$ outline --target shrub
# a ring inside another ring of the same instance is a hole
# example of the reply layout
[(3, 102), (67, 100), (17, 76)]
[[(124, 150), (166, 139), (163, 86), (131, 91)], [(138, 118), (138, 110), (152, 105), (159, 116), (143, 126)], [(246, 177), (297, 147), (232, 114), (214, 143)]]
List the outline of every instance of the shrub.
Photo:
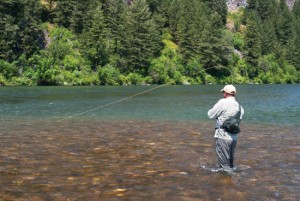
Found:
[(198, 61), (200, 60), (196, 58), (192, 58), (194, 59), (189, 60), (186, 67), (185, 75), (193, 78), (199, 77), (197, 78), (202, 78), (202, 80), (204, 80), (205, 74), (206, 73), (204, 69), (202, 64)]
[(83, 78), (79, 80), (79, 83), (82, 85), (99, 85), (100, 83), (99, 77), (97, 73), (90, 73), (92, 74), (83, 75)]
[(24, 77), (13, 77), (11, 83), (12, 85), (17, 86), (33, 86), (37, 84), (32, 80), (30, 78)]
[(213, 84), (217, 83), (216, 77), (215, 79), (213, 76), (212, 76), (208, 74), (205, 76), (205, 84)]
[(63, 61), (63, 64), (62, 64), (66, 70), (72, 71), (80, 69), (78, 68), (83, 65), (83, 59), (80, 57), (78, 57), (74, 55), (66, 55)]
[(173, 84), (182, 84), (182, 79), (183, 75), (178, 71), (175, 71), (175, 72), (172, 78), (173, 78), (175, 83)]
[(153, 82), (153, 80), (151, 76), (146, 76), (144, 79), (144, 83), (148, 84), (152, 84)]
[(128, 85), (129, 81), (128, 82), (128, 77), (124, 76), (126, 75), (121, 74), (119, 77), (119, 84), (122, 85)]
[(138, 84), (142, 84), (143, 83), (143, 79), (141, 75), (136, 73), (130, 73), (127, 77), (130, 84), (134, 84), (134, 85)]
[(8, 85), (8, 82), (4, 76), (0, 73), (0, 86), (3, 86)]
[(0, 60), (0, 72), (2, 75), (3, 76), (7, 79), (11, 79), (13, 77), (18, 75), (18, 68), (12, 63), (7, 62), (3, 60)]
[(102, 85), (117, 85), (119, 84), (119, 80), (120, 74), (119, 70), (114, 67), (107, 65), (107, 66), (100, 68), (99, 67), (98, 74), (101, 86)]
[(158, 60), (153, 60), (149, 69), (149, 74), (153, 80), (154, 83), (157, 84), (166, 84), (169, 79), (168, 73), (164, 65)]
[(233, 40), (233, 44), (234, 48), (239, 49), (237, 50), (242, 50), (244, 47), (244, 40), (243, 35), (239, 32), (238, 32), (234, 34)]

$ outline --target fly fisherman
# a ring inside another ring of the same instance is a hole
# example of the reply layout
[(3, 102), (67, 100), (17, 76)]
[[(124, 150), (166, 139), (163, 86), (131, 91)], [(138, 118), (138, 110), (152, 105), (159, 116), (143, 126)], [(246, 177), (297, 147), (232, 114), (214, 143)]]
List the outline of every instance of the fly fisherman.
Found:
[(214, 138), (216, 139), (216, 152), (218, 159), (218, 164), (215, 171), (220, 171), (228, 173), (232, 173), (235, 169), (233, 164), (234, 160), (234, 155), (238, 137), (237, 134), (235, 134), (225, 131), (222, 127), (224, 121), (232, 117), (236, 117), (240, 120), (244, 114), (244, 110), (235, 99), (236, 92), (236, 88), (232, 85), (227, 85), (221, 90), (223, 98), (218, 101), (213, 107), (213, 108), (208, 111), (208, 117), (212, 119), (216, 119), (215, 132)]

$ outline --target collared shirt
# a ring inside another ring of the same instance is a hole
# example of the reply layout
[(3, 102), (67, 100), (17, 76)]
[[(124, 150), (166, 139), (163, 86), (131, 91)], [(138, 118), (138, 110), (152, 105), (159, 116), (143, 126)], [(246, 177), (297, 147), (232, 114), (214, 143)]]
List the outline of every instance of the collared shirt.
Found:
[[(223, 129), (220, 129), (220, 127), (227, 118), (235, 116), (238, 113), (239, 109), (239, 104), (235, 99), (235, 97), (228, 97), (226, 98), (220, 99), (213, 107), (213, 108), (208, 111), (208, 117), (212, 119), (216, 119), (216, 124), (215, 128), (216, 128), (214, 137), (217, 138), (232, 140), (237, 140), (237, 134), (232, 134), (227, 132)], [(240, 118), (241, 120), (244, 113), (244, 110), (241, 106), (241, 113)]]

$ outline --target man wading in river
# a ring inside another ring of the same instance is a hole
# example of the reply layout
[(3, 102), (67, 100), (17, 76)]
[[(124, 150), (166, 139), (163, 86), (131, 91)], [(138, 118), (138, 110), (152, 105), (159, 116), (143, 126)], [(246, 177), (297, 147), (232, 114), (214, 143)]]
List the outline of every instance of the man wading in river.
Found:
[(226, 120), (234, 118), (238, 120), (237, 125), (241, 119), (244, 113), (244, 110), (235, 99), (236, 92), (236, 88), (232, 85), (227, 85), (221, 90), (223, 98), (218, 101), (213, 107), (213, 108), (208, 111), (208, 117), (212, 119), (216, 119), (215, 132), (214, 138), (216, 139), (216, 151), (218, 158), (218, 167), (214, 170), (223, 172), (232, 173), (235, 169), (233, 164), (234, 160), (234, 154), (237, 142), (238, 136), (238, 131), (229, 131), (231, 132), (225, 130), (223, 124)]

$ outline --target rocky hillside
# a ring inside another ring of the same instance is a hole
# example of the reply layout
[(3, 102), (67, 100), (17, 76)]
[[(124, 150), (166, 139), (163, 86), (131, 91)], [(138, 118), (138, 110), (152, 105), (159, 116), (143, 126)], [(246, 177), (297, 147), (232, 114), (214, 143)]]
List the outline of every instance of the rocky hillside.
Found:
[(287, 6), (288, 4), (289, 9), (292, 9), (296, 0), (286, 0)]
[(240, 7), (245, 7), (247, 3), (246, 4), (247, 0), (227, 0), (228, 11), (232, 11), (235, 10)]
[[(227, 2), (228, 10), (231, 11), (235, 10), (240, 7), (245, 7), (247, 4), (247, 0), (227, 0)], [(286, 0), (287, 6), (288, 4), (289, 9), (292, 9), (296, 0)]]

